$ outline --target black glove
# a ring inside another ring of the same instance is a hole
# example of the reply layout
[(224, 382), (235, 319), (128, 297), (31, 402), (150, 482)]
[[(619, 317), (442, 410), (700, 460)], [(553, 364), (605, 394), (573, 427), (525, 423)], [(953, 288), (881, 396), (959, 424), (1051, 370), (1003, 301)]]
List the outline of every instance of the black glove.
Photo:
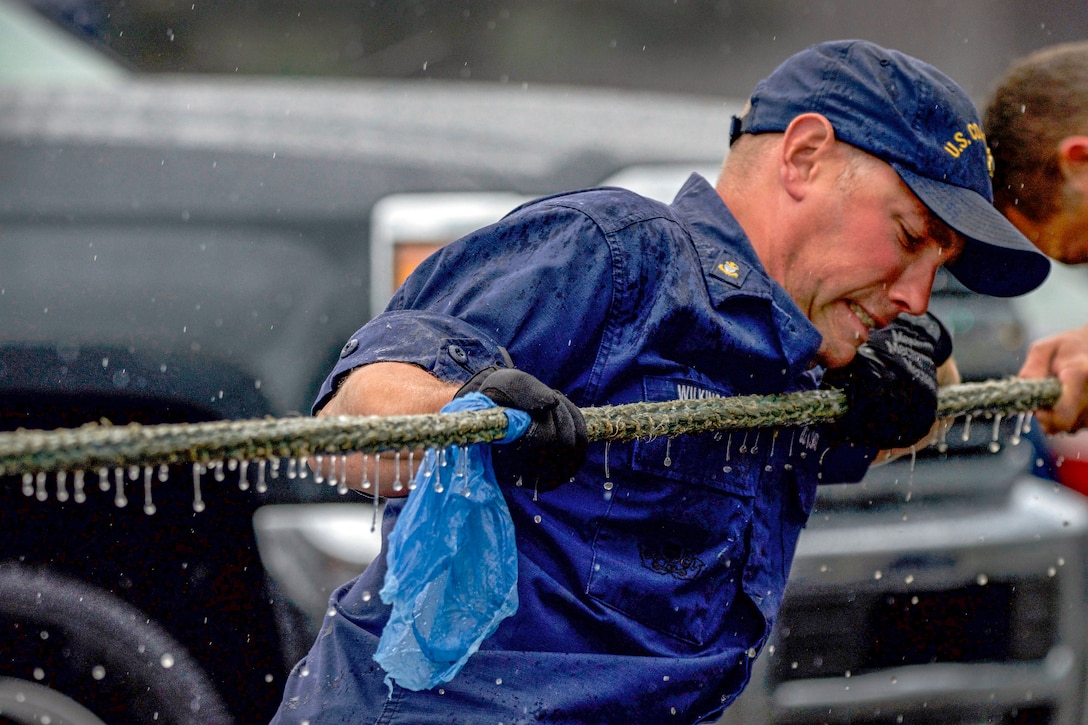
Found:
[(585, 461), (588, 442), (585, 422), (580, 410), (562, 393), (547, 386), (529, 373), (511, 368), (489, 367), (476, 374), (457, 391), (455, 399), (471, 392), (482, 393), (500, 406), (526, 411), (531, 417), (531, 425), (518, 440), (510, 444), (493, 446), (492, 459), (498, 479), (512, 481), (522, 478), (523, 484), (535, 486), (537, 490), (548, 491), (568, 481)]
[(867, 343), (859, 347), (855, 359), (843, 368), (828, 370), (820, 387), (841, 389), (846, 395), (848, 410), (844, 417), (827, 428), (832, 443), (848, 442), (881, 450), (912, 445), (928, 434), (936, 419), (937, 389), (936, 370), (952, 353), (951, 336), (936, 317), (928, 313), (922, 316), (902, 314), (886, 327), (872, 332)]

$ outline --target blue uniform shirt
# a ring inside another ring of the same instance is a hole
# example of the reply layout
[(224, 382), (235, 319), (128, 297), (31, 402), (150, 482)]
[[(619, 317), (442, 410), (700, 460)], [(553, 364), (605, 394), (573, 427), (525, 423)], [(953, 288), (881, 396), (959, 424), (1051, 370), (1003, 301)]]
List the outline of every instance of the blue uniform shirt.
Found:
[[(695, 722), (716, 716), (742, 690), (780, 606), (797, 539), (812, 506), (818, 481), (858, 480), (869, 462), (863, 453), (828, 456), (815, 428), (705, 434), (591, 446), (587, 461), (572, 482), (537, 497), (530, 488), (503, 487), (518, 536), (520, 605), (449, 684), (428, 692), (387, 691), (372, 656), (389, 610), (376, 597), (385, 573), (384, 557), (335, 593), (318, 642), (291, 676), (277, 722), (649, 722)], [(442, 249), (412, 274), (385, 311), (358, 332), (321, 390), (315, 409), (323, 405), (344, 373), (376, 360), (414, 363), (448, 381), (461, 381), (509, 356), (517, 366), (563, 392), (581, 407), (700, 397), (782, 393), (815, 388), (812, 365), (822, 338), (782, 288), (769, 279), (736, 220), (707, 181), (693, 175), (670, 206), (613, 187), (558, 195), (522, 206), (500, 221)], [(401, 507), (391, 501), (384, 526), (391, 527)]]

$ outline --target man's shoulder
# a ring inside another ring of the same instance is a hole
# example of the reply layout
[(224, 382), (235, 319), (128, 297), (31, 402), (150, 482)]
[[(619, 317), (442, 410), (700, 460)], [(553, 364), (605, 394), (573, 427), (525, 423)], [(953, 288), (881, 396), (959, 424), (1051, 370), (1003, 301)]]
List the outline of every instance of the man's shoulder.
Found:
[(512, 214), (540, 212), (559, 209), (567, 209), (589, 218), (607, 234), (637, 223), (655, 220), (676, 221), (674, 214), (668, 205), (630, 190), (618, 187), (596, 187), (557, 194), (539, 199), (521, 206)]

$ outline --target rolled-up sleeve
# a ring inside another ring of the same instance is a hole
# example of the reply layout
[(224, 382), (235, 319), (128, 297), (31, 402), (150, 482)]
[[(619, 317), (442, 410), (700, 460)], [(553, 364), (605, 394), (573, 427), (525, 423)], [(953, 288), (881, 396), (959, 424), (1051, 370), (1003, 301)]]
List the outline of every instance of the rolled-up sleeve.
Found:
[(340, 358), (324, 382), (312, 409), (315, 414), (327, 403), (344, 377), (354, 369), (374, 362), (400, 362), (417, 365), (442, 380), (452, 382), (467, 380), (474, 373), (489, 366), (506, 364), (505, 355), (499, 344), (484, 333), (458, 318), (420, 310), (392, 310), (381, 314), (351, 336), (341, 351)]

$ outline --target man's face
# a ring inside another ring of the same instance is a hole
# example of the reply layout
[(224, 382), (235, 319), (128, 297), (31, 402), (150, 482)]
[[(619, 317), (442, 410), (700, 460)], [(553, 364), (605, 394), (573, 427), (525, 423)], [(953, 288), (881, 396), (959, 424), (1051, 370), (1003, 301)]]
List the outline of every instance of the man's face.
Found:
[(870, 330), (885, 326), (901, 313), (921, 314), (926, 311), (933, 282), (938, 267), (955, 259), (962, 249), (963, 240), (932, 215), (888, 165), (869, 156), (849, 174), (832, 180), (812, 200), (810, 222), (782, 283), (824, 338), (816, 360), (827, 367), (840, 367), (853, 360), (857, 347), (867, 341)]

